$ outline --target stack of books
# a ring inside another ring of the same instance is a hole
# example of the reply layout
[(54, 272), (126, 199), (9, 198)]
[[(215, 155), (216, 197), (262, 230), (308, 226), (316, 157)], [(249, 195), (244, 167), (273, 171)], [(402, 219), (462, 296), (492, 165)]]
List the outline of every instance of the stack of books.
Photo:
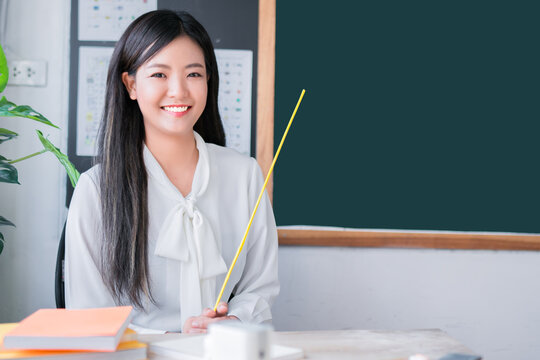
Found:
[(132, 307), (113, 307), (107, 308), (72, 310), (62, 309), (42, 309), (37, 311), (18, 323), (0, 324), (0, 359), (74, 360), (79, 359), (127, 359), (134, 360), (147, 358), (147, 345), (136, 340), (136, 333), (132, 330), (127, 328), (131, 318)]

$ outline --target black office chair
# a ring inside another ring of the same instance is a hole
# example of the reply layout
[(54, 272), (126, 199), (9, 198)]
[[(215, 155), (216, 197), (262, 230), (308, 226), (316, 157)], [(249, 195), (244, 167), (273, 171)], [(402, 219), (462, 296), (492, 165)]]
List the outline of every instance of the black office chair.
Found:
[(62, 233), (59, 243), (56, 262), (55, 279), (55, 290), (56, 308), (65, 308), (65, 297), (64, 274), (64, 269), (65, 247), (65, 238), (66, 224), (64, 225)]

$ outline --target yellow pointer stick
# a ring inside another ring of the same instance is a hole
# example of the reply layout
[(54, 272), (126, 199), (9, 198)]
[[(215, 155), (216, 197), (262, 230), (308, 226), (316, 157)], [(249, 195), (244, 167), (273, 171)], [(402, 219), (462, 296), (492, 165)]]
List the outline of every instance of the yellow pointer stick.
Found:
[(229, 269), (216, 302), (214, 307), (214, 311), (217, 311), (217, 307), (220, 301), (233, 269), (245, 243), (248, 234), (253, 220), (263, 195), (277, 159), (280, 152), (283, 144), (300, 104), (305, 93), (305, 88), (301, 93), (300, 97), (294, 110), (290, 120), (284, 133), (269, 170), (262, 188), (255, 206), (252, 213), (248, 224), (244, 234), (243, 239), (238, 248), (235, 256)]

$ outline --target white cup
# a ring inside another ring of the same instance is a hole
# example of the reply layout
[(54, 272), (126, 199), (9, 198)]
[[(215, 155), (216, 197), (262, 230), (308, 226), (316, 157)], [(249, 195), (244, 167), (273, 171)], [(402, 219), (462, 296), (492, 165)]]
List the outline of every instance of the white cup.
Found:
[(205, 340), (205, 359), (210, 360), (266, 360), (270, 359), (269, 353), (270, 349), (270, 336), (272, 329), (270, 325), (248, 324), (242, 323), (238, 321), (222, 321), (210, 325), (208, 329), (208, 333)]

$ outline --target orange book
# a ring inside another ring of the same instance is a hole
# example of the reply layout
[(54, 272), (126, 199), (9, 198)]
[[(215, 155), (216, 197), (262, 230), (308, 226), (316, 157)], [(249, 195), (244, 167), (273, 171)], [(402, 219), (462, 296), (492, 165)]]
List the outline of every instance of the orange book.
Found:
[(29, 349), (52, 350), (81, 350), (104, 351), (115, 351), (123, 334), (130, 322), (132, 309), (131, 305), (121, 307), (82, 309), (40, 309), (23, 320), (12, 330), (5, 335), (3, 345), (5, 349)]
[(136, 332), (130, 329), (126, 329), (124, 336), (122, 338), (116, 351), (112, 352), (80, 351), (74, 350), (21, 350), (5, 349), (3, 346), (3, 339), (5, 334), (15, 328), (19, 324), (15, 323), (0, 324), (0, 359), (5, 360), (9, 359), (30, 360), (97, 360), (101, 359), (106, 360), (142, 360), (147, 358), (147, 345), (143, 343), (136, 341)]

